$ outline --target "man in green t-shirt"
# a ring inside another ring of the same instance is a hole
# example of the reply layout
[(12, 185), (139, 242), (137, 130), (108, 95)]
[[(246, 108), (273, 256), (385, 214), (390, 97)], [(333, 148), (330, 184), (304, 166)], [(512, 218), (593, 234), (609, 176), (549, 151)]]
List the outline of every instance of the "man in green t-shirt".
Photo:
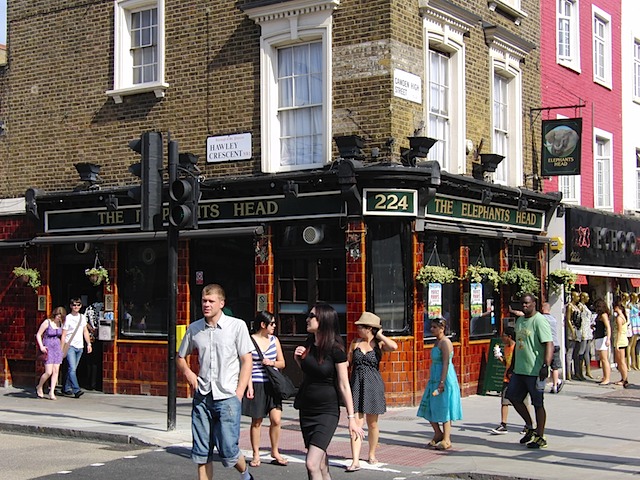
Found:
[[(543, 315), (536, 311), (536, 297), (531, 294), (524, 294), (522, 298), (522, 310), (524, 315), (518, 318), (515, 325), (515, 346), (513, 359), (510, 368), (513, 373), (511, 377), (506, 395), (525, 422), (526, 426), (526, 433), (520, 442), (530, 448), (538, 449), (547, 447), (547, 442), (544, 436), (546, 416), (543, 400), (544, 389), (549, 372), (549, 365), (552, 360), (554, 347), (549, 323)], [(533, 428), (532, 417), (523, 401), (528, 393), (535, 410), (536, 422), (536, 429)]]

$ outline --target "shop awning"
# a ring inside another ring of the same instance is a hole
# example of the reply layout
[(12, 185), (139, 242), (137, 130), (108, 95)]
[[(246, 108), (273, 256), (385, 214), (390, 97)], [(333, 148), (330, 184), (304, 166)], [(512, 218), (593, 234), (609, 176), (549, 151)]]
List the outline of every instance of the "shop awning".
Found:
[(640, 278), (632, 278), (630, 279), (631, 285), (635, 288), (636, 288), (640, 287)]
[(424, 221), (419, 219), (416, 223), (416, 231), (430, 231), (460, 234), (474, 235), (492, 238), (506, 238), (541, 243), (551, 243), (551, 238), (544, 236), (507, 230), (503, 228), (499, 229), (493, 229), (455, 223), (444, 223)]
[(582, 265), (567, 264), (563, 267), (579, 275), (586, 276), (594, 276), (614, 278), (625, 278), (634, 279), (640, 281), (640, 270), (600, 266)]
[(588, 285), (588, 280), (586, 275), (578, 274), (576, 278), (575, 285)]
[[(106, 242), (166, 240), (167, 236), (167, 231), (158, 231), (154, 232), (132, 232), (91, 234), (79, 235), (61, 235), (36, 237), (28, 243), (35, 245), (46, 245), (82, 242), (90, 242), (97, 243)], [(264, 227), (260, 225), (211, 229), (186, 230), (180, 232), (180, 238), (207, 238), (230, 237), (249, 235), (261, 235), (264, 231)]]

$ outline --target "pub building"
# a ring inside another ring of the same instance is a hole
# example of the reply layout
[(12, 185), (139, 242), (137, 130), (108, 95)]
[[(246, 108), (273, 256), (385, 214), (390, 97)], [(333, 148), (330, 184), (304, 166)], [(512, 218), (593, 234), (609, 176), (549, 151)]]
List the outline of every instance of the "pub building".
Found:
[[(501, 272), (516, 264), (530, 269), (539, 278), (546, 277), (546, 223), (559, 203), (556, 195), (503, 186), (441, 171), (436, 161), (419, 161), (412, 166), (393, 162), (363, 163), (345, 154), (323, 169), (285, 174), (203, 180), (198, 208), (198, 228), (179, 232), (178, 254), (177, 343), (187, 324), (201, 317), (200, 302), (202, 286), (219, 282), (227, 293), (226, 307), (233, 315), (250, 322), (258, 310), (273, 310), (287, 362), (286, 372), (298, 383), (302, 375), (293, 359), (293, 351), (306, 337), (306, 313), (315, 302), (328, 302), (338, 311), (346, 343), (357, 335), (354, 323), (365, 309), (380, 315), (385, 333), (397, 341), (400, 349), (389, 354), (381, 366), (390, 405), (417, 405), (427, 381), (432, 338), (428, 327), (428, 315), (445, 317), (454, 347), (454, 361), (464, 396), (478, 392), (490, 344), (507, 322), (511, 293), (508, 286), (494, 287), (489, 281), (473, 284), (463, 277), (469, 264), (487, 266)], [(85, 305), (103, 301), (95, 352), (85, 356), (79, 373), (81, 386), (110, 393), (167, 395), (168, 245), (167, 241), (168, 195), (165, 181), (163, 224), (153, 231), (140, 231), (140, 207), (122, 187), (37, 194), (27, 206), (34, 235), (23, 243), (30, 257), (38, 259), (44, 285), (38, 289), (38, 317), (44, 318), (45, 309), (67, 304), (70, 297), (81, 296)], [(415, 280), (421, 266), (436, 263), (452, 268), (461, 279), (441, 286), (423, 286)], [(36, 361), (13, 362), (13, 382), (32, 385), (39, 368)], [(109, 282), (94, 286), (87, 278), (85, 270), (98, 264), (109, 271)], [(188, 384), (178, 375), (177, 396), (191, 395)], [(26, 344), (33, 337), (38, 321), (24, 331)]]

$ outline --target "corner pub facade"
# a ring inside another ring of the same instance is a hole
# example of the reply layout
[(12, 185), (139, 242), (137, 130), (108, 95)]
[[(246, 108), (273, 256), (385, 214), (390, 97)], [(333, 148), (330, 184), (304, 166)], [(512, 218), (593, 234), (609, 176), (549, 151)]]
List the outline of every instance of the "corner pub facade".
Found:
[[(9, 13), (9, 62), (0, 79), (4, 100), (0, 112), (9, 127), (0, 138), (6, 182), (2, 187), (0, 305), (0, 350), (4, 385), (31, 387), (43, 367), (36, 362), (35, 331), (52, 309), (79, 295), (85, 305), (103, 302), (98, 340), (79, 368), (81, 386), (115, 394), (167, 395), (168, 262), (167, 258), (168, 174), (164, 171), (164, 223), (153, 231), (140, 230), (140, 205), (127, 194), (137, 181), (127, 170), (139, 158), (127, 145), (145, 131), (162, 131), (166, 157), (167, 132), (180, 143), (180, 151), (198, 154), (201, 173), (198, 229), (179, 232), (177, 332), (199, 317), (201, 289), (210, 282), (223, 285), (232, 314), (249, 322), (258, 310), (274, 311), (290, 377), (299, 382), (302, 376), (293, 360), (293, 349), (304, 340), (306, 313), (315, 302), (328, 302), (338, 311), (346, 344), (356, 336), (354, 323), (365, 309), (380, 315), (384, 329), (400, 346), (381, 363), (389, 405), (417, 405), (425, 388), (430, 362), (429, 310), (447, 318), (462, 394), (478, 392), (490, 342), (508, 321), (509, 289), (485, 283), (471, 292), (470, 281), (462, 279), (433, 290), (415, 281), (422, 265), (447, 265), (463, 278), (468, 265), (482, 264), (503, 272), (515, 264), (529, 267), (539, 279), (547, 276), (547, 225), (560, 199), (557, 195), (541, 193), (532, 152), (524, 145), (540, 131), (522, 123), (522, 112), (540, 106), (540, 79), (536, 68), (539, 21), (537, 1), (522, 0), (520, 11), (500, 2), (491, 10), (484, 1), (356, 2), (328, 0), (211, 2), (125, 1), (85, 3), (68, 1), (69, 8), (55, 9), (43, 0), (13, 3)], [(123, 60), (123, 53), (138, 49), (123, 32), (139, 27), (156, 40), (149, 46), (161, 60), (148, 66), (155, 74), (149, 82), (136, 82), (136, 66)], [(25, 261), (41, 272), (41, 287), (21, 286), (10, 272)], [(99, 179), (78, 182), (75, 163), (99, 164)], [(92, 286), (84, 272), (97, 264), (109, 270), (109, 283)], [(360, 148), (337, 149), (334, 137), (362, 137)], [(489, 151), (506, 157), (493, 174), (481, 158)], [(491, 122), (496, 108), (504, 108), (508, 136)], [(438, 140), (427, 154), (418, 145), (424, 136)], [(190, 396), (190, 388), (178, 374), (178, 396)], [(35, 55), (54, 46), (61, 55)], [(481, 303), (482, 314), (469, 315)]]

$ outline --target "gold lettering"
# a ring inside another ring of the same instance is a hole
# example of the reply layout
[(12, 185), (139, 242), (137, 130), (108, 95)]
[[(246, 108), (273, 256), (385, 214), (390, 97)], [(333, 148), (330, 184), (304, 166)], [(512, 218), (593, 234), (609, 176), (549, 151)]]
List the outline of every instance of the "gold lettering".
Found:
[(123, 211), (115, 211), (113, 212), (100, 212), (98, 213), (100, 221), (100, 224), (105, 225), (124, 224), (124, 215)]

